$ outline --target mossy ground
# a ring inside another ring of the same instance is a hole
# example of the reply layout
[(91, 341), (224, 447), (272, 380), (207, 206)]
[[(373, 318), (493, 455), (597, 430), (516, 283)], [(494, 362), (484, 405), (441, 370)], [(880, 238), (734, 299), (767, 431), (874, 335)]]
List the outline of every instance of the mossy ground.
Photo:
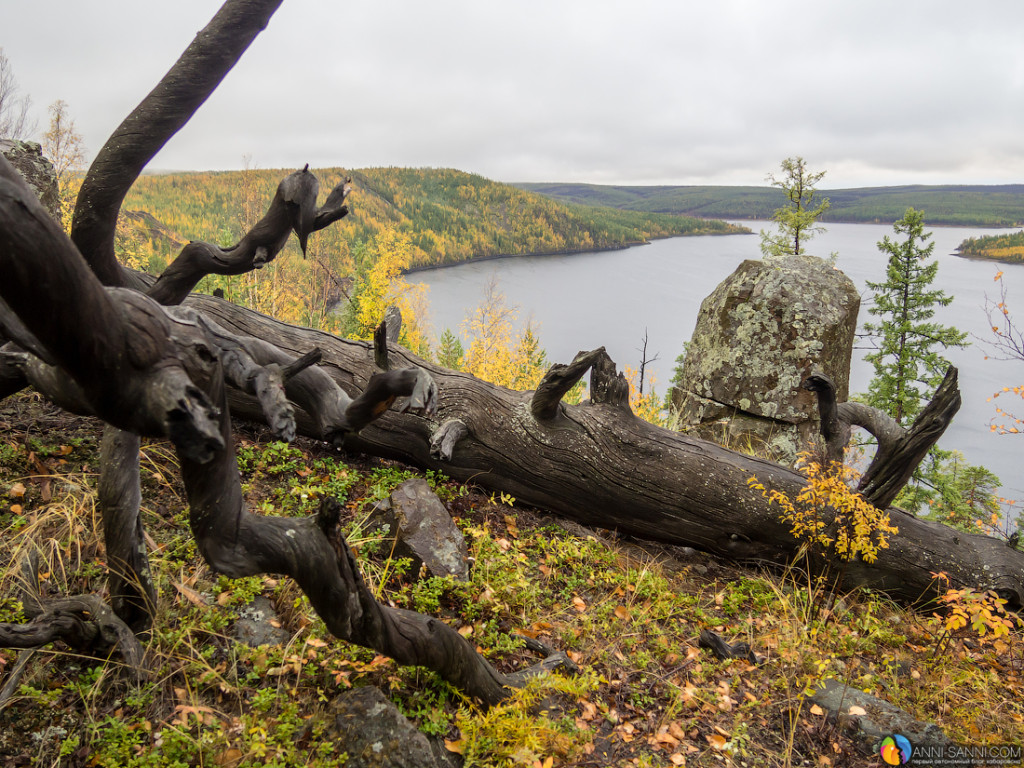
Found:
[[(821, 677), (835, 677), (876, 694), (965, 742), (1024, 742), (1024, 708), (1020, 680), (1024, 650), (1019, 634), (987, 642), (966, 627), (936, 654), (943, 622), (864, 591), (832, 597), (799, 574), (742, 569), (685, 549), (628, 540), (559, 520), (432, 474), (428, 477), (466, 536), (475, 561), (471, 582), (415, 577), (406, 562), (392, 561), (378, 535), (361, 525), (369, 505), (415, 471), (392, 463), (350, 455), (308, 441), (286, 446), (245, 430), (238, 435), (240, 463), (252, 508), (275, 514), (308, 515), (327, 492), (346, 502), (349, 535), (369, 581), (382, 600), (437, 616), (460, 629), (499, 670), (520, 669), (537, 661), (519, 637), (532, 636), (570, 655), (583, 670), (576, 678), (548, 677), (486, 713), (427, 670), (410, 668), (331, 638), (293, 582), (270, 575), (231, 581), (212, 573), (197, 557), (173, 453), (165, 443), (145, 443), (142, 455), (144, 516), (160, 597), (156, 626), (146, 642), (148, 681), (135, 684), (119, 660), (84, 658), (57, 644), (35, 652), (16, 696), (0, 714), (0, 763), (12, 766), (344, 766), (344, 746), (330, 740), (330, 699), (348, 686), (378, 685), (426, 734), (444, 740), (473, 766), (867, 765), (880, 759), (858, 753), (847, 735), (811, 708), (803, 693)], [(17, 565), (27, 546), (40, 548), (46, 594), (105, 593), (104, 555), (95, 500), (99, 427), (24, 394), (0, 403), (0, 621), (18, 621)], [(290, 641), (253, 650), (232, 640), (232, 625), (253, 596), (270, 598)], [(696, 646), (702, 628), (749, 643), (768, 660), (758, 666), (739, 660), (720, 662)], [(0, 686), (19, 657), (15, 651), (0, 650)]]

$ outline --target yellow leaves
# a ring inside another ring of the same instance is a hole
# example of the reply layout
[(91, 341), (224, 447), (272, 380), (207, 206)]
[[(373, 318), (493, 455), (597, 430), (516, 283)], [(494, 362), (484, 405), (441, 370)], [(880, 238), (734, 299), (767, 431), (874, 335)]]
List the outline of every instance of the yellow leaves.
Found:
[(598, 716), (598, 709), (596, 705), (588, 699), (582, 698), (578, 701), (582, 708), (580, 718), (584, 723), (594, 721)]
[(724, 712), (731, 712), (736, 704), (736, 700), (731, 697), (731, 688), (728, 682), (723, 680), (719, 682), (716, 691), (718, 699), (717, 705), (718, 709)]
[(645, 393), (641, 393), (638, 380), (639, 372), (627, 364), (622, 372), (629, 386), (629, 405), (635, 416), (658, 426), (665, 426), (666, 421), (663, 411), (663, 402), (654, 389), (656, 378), (651, 374), (646, 385), (648, 389)]
[[(816, 462), (808, 461), (805, 453), (797, 466), (807, 478), (807, 484), (793, 500), (777, 489), (768, 489), (754, 477), (748, 478), (748, 487), (759, 492), (780, 510), (780, 518), (791, 524), (791, 533), (796, 539), (808, 541), (825, 549), (833, 548), (837, 555), (848, 561), (859, 555), (866, 562), (874, 562), (880, 550), (888, 547), (886, 535), (899, 533), (886, 512), (877, 509), (851, 488), (855, 478), (855, 471), (846, 465), (827, 470)], [(835, 537), (825, 532), (830, 528), (835, 529)]]
[(655, 749), (661, 749), (671, 752), (666, 759), (674, 766), (686, 766), (686, 758), (682, 751), (691, 752), (700, 751), (692, 744), (690, 739), (679, 722), (674, 721), (665, 725), (661, 725), (653, 735), (648, 738), (648, 744)]
[(679, 699), (681, 703), (691, 708), (698, 708), (702, 703), (698, 697), (699, 690), (692, 682), (688, 682), (679, 690)]
[[(677, 747), (683, 739), (670, 732), (668, 726), (664, 726), (651, 738), (656, 744), (671, 747)], [(678, 724), (674, 723), (672, 724), (678, 728)]]
[(194, 605), (198, 607), (206, 607), (207, 603), (204, 597), (198, 592), (182, 582), (174, 581), (172, 583), (181, 595)]
[(714, 749), (720, 751), (724, 750), (727, 743), (727, 738), (719, 733), (714, 733), (706, 736), (706, 738), (710, 746)]
[(527, 390), (536, 388), (547, 369), (545, 356), (539, 345), (539, 340), (533, 326), (529, 323), (520, 334), (516, 328), (518, 313), (517, 308), (508, 306), (495, 281), (491, 280), (486, 286), (483, 299), (472, 315), (468, 316), (461, 327), (470, 341), (463, 358), (463, 369), (483, 380), (512, 389)]
[(615, 732), (622, 741), (628, 743), (634, 740), (636, 731), (636, 727), (630, 722), (625, 722), (615, 727)]
[[(935, 653), (941, 649), (948, 636), (969, 626), (980, 641), (996, 640), (1007, 635), (1016, 628), (1024, 627), (1024, 623), (1018, 615), (1005, 609), (1007, 601), (991, 590), (981, 593), (969, 588), (960, 589), (948, 589), (939, 597), (939, 601), (947, 607), (946, 615), (934, 614), (942, 623), (944, 633), (936, 642)], [(932, 573), (933, 577), (938, 584), (948, 580), (943, 573)]]
[(352, 300), (358, 329), (355, 334), (360, 338), (369, 339), (382, 320), (388, 307), (393, 304), (400, 310), (402, 317), (400, 343), (413, 351), (422, 351), (428, 344), (419, 319), (426, 315), (425, 286), (409, 284), (402, 276), (402, 271), (410, 265), (412, 257), (412, 246), (407, 236), (389, 228), (375, 236), (368, 246), (370, 253), (364, 258), (375, 259), (369, 269), (363, 274)]

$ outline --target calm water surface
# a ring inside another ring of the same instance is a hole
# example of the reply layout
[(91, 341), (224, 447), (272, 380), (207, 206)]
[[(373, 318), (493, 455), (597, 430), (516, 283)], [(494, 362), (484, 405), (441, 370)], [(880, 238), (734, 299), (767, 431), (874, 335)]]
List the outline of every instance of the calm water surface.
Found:
[[(757, 234), (672, 238), (623, 250), (561, 256), (521, 257), (467, 264), (412, 274), (408, 279), (428, 285), (432, 324), (437, 334), (447, 327), (456, 332), (480, 301), (487, 283), (494, 278), (509, 303), (518, 307), (521, 320), (533, 319), (550, 362), (569, 362), (577, 351), (605, 346), (616, 364), (638, 367), (643, 336), (648, 334), (648, 356), (660, 356), (649, 368), (656, 376), (656, 389), (663, 394), (675, 368), (675, 360), (692, 334), (701, 301), (744, 259), (761, 258)], [(959, 367), (964, 404), (940, 444), (963, 452), (972, 463), (985, 465), (1003, 480), (1003, 495), (1024, 499), (1024, 436), (996, 436), (988, 428), (995, 409), (988, 399), (995, 390), (1024, 381), (1024, 362), (987, 359), (985, 341), (992, 338), (983, 308), (986, 295), (994, 297), (999, 287), (992, 281), (997, 271), (1003, 271), (1010, 304), (1020, 325), (1024, 325), (1024, 265), (1008, 265), (962, 259), (952, 253), (964, 238), (998, 231), (989, 229), (933, 227), (934, 256), (940, 265), (935, 285), (955, 297), (950, 306), (937, 309), (936, 320), (968, 332), (973, 343), (965, 350), (947, 350), (946, 357)], [(894, 231), (890, 225), (832, 224), (811, 242), (810, 252), (823, 256), (838, 253), (838, 265), (855, 283), (862, 293), (861, 324), (866, 319), (867, 281), (884, 282), (886, 258), (877, 248), (877, 242)], [(868, 349), (855, 350), (850, 391), (865, 391), (874, 370), (861, 359)], [(741, 222), (756, 232), (769, 226), (769, 222)]]

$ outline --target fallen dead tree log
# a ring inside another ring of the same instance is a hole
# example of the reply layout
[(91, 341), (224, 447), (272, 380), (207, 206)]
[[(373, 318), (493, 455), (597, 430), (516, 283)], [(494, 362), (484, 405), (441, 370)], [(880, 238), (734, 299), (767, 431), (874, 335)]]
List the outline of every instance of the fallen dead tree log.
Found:
[[(799, 472), (655, 426), (635, 417), (621, 399), (621, 385), (602, 349), (585, 359), (600, 370), (590, 385), (597, 401), (578, 406), (559, 404), (551, 410), (549, 397), (536, 412), (534, 394), (511, 391), (423, 361), (395, 344), (388, 348), (392, 369), (415, 366), (427, 370), (438, 384), (439, 405), (432, 419), (391, 412), (345, 441), (349, 448), (445, 472), (454, 478), (513, 495), (519, 500), (585, 523), (664, 542), (689, 545), (739, 560), (780, 564), (789, 564), (800, 547), (761, 494), (747, 488), (750, 477), (794, 497), (806, 482)], [(899, 531), (873, 565), (859, 561), (832, 563), (846, 586), (866, 585), (915, 602), (935, 590), (932, 572), (945, 571), (952, 585), (994, 590), (1018, 607), (1024, 597), (1024, 555), (997, 539), (963, 532), (892, 509), (891, 516)], [(372, 345), (291, 326), (209, 297), (193, 296), (187, 303), (236, 333), (255, 336), (296, 357), (314, 345), (322, 351), (321, 367), (347, 392), (361, 391), (375, 370)], [(299, 430), (309, 437), (324, 438), (313, 419), (299, 415)], [(238, 396), (232, 406), (236, 413), (257, 418), (254, 402)], [(561, 379), (563, 390), (569, 382), (560, 368), (547, 380)]]

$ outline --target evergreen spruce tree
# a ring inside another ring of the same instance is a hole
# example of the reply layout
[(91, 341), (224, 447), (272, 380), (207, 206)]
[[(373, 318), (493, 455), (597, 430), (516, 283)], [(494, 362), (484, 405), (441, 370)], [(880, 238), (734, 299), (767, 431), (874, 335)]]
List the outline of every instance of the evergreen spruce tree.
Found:
[[(864, 358), (874, 366), (875, 377), (871, 380), (866, 400), (869, 404), (884, 411), (905, 426), (911, 423), (942, 381), (949, 363), (941, 354), (944, 349), (967, 346), (966, 333), (933, 320), (936, 307), (949, 305), (953, 298), (932, 286), (939, 264), (931, 259), (934, 248), (930, 233), (924, 232), (924, 213), (910, 207), (895, 225), (896, 241), (887, 236), (877, 245), (889, 257), (885, 283), (866, 283), (874, 293), (874, 305), (867, 311), (879, 321), (865, 323), (865, 329), (877, 339), (878, 349)], [(988, 517), (998, 506), (994, 492), (1000, 480), (985, 468), (967, 464), (961, 454), (934, 447), (897, 500), (896, 504), (915, 512), (926, 504), (932, 517), (965, 530), (976, 530), (974, 520)]]
[(937, 275), (938, 263), (930, 260), (935, 243), (928, 243), (932, 233), (924, 233), (924, 214), (910, 207), (894, 226), (894, 232), (902, 237), (896, 241), (887, 236), (878, 244), (879, 249), (889, 256), (885, 283), (866, 283), (874, 293), (874, 305), (867, 311), (879, 321), (865, 323), (865, 329), (878, 340), (878, 349), (864, 358), (874, 366), (875, 375), (869, 386), (867, 403), (884, 411), (902, 424), (912, 421), (941, 381), (949, 364), (940, 354), (943, 349), (966, 346), (966, 333), (932, 320), (936, 307), (948, 305), (953, 299), (941, 290), (929, 288)]

